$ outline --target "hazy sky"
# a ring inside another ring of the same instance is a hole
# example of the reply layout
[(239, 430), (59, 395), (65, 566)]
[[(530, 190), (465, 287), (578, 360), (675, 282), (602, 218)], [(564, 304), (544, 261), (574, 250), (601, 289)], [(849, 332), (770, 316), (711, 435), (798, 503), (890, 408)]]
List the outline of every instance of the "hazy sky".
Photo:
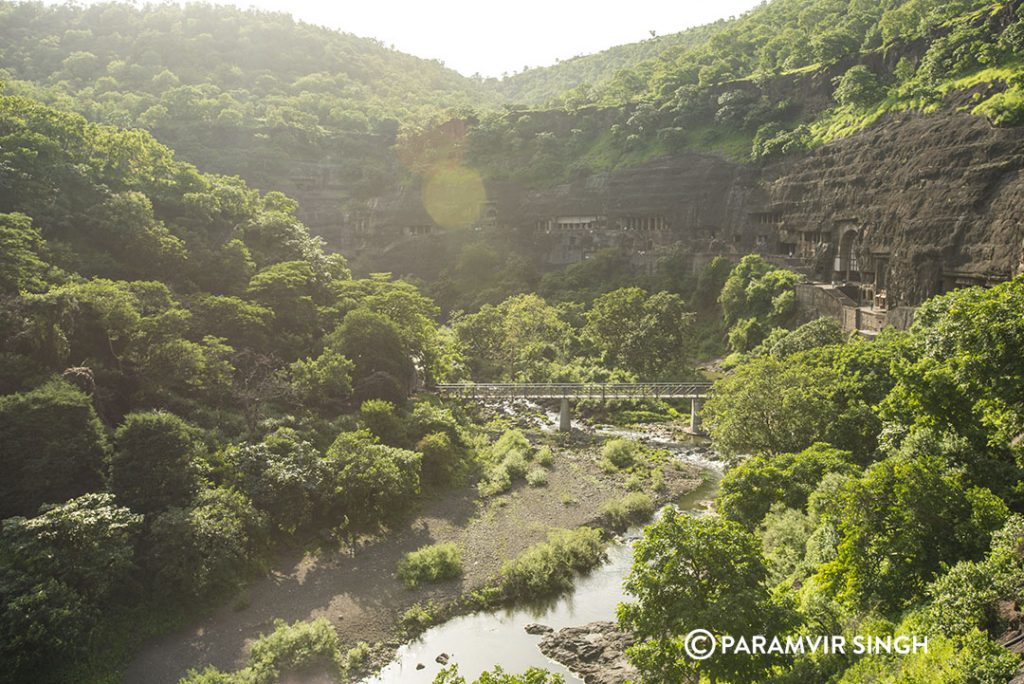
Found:
[(646, 39), (651, 29), (661, 35), (741, 13), (759, 4), (757, 0), (620, 0), (613, 2), (602, 0), (368, 0), (238, 0), (230, 4), (292, 13), (298, 19), (377, 39), (407, 53), (439, 60), (466, 75), (498, 76), (520, 70), (525, 66), (542, 66), (580, 54), (593, 53), (614, 45)]

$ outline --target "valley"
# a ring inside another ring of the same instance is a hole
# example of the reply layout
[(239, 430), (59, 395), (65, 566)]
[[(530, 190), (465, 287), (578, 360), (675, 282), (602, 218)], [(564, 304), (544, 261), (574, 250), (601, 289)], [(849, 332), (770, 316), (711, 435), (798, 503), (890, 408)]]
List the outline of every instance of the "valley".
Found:
[[(497, 78), (470, 77), (373, 39), (235, 5), (0, 2), (0, 684), (284, 684), (289, 682), (478, 684), (647, 683), (999, 684), (1024, 681), (1024, 360), (1024, 10), (1019, 0), (770, 0), (734, 17)], [(693, 653), (693, 633), (716, 645), (749, 633), (834, 639), (927, 637), (928, 649), (912, 652)]]

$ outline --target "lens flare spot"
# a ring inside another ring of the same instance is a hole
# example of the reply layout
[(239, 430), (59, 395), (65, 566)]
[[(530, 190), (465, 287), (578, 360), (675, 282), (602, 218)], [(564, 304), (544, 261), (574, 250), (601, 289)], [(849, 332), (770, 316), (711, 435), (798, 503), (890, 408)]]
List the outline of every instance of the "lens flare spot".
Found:
[(429, 173), (423, 187), (422, 195), (424, 207), (436, 224), (447, 229), (471, 228), (479, 219), (481, 208), (486, 200), (486, 193), (483, 182), (479, 174), (471, 168), (460, 165), (444, 165), (435, 168)]

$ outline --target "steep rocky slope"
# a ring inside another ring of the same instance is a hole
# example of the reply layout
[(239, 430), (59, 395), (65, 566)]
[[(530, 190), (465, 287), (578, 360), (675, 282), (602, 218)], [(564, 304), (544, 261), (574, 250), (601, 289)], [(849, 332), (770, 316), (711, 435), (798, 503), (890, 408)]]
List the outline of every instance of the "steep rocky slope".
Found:
[(803, 158), (763, 170), (762, 180), (768, 195), (768, 207), (777, 217), (781, 236), (788, 242), (809, 234), (829, 235), (836, 246), (847, 231), (855, 231), (861, 268), (872, 270), (872, 259), (889, 259), (890, 303), (915, 304), (926, 296), (959, 284), (1005, 279), (1020, 271), (1024, 232), (1024, 130), (993, 128), (982, 118), (960, 113), (902, 114), (846, 139), (824, 146)]

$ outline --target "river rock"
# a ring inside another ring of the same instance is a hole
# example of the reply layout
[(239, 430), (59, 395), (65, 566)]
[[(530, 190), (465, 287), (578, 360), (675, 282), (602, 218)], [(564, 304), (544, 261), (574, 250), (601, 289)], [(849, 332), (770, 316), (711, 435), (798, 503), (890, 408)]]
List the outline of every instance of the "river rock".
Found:
[(580, 627), (570, 627), (547, 633), (539, 644), (540, 650), (548, 657), (564, 665), (570, 670), (583, 678), (585, 684), (622, 684), (630, 679), (638, 679), (639, 673), (625, 658), (625, 650), (635, 642), (634, 637), (630, 634), (619, 630), (613, 622), (604, 621), (591, 623)]
[(552, 627), (537, 623), (530, 623), (525, 626), (526, 633), (533, 635), (547, 634), (554, 631)]
[(422, 663), (417, 663), (416, 668), (416, 670), (420, 670), (425, 669), (426, 666)]
[(435, 660), (438, 664), (445, 665), (449, 662), (450, 657), (447, 653), (442, 653), (437, 656)]

